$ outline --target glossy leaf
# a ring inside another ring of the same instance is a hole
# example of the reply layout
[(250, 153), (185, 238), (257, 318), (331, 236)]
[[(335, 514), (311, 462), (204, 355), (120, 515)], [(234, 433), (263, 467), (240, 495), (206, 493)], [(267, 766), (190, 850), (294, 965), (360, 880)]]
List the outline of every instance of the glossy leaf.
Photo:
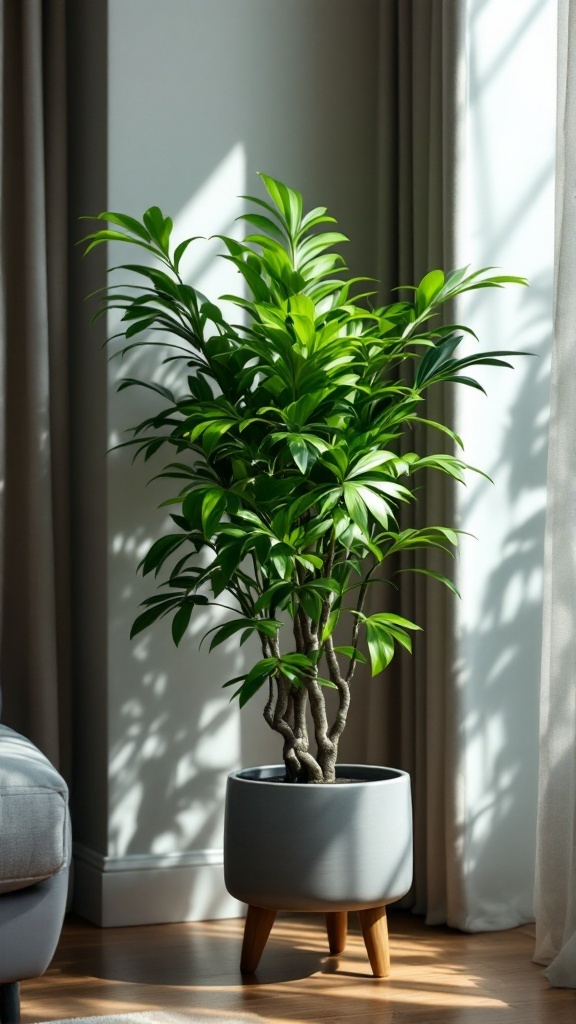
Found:
[(176, 646), (178, 646), (188, 627), (194, 606), (194, 604), (190, 599), (184, 602), (176, 613), (172, 621), (172, 637)]
[(355, 647), (344, 645), (334, 647), (335, 652), (344, 654), (348, 658), (357, 660), (366, 665), (367, 660), (364, 654)]
[(139, 633), (146, 629), (158, 619), (169, 612), (179, 601), (178, 597), (177, 598), (165, 599), (148, 608), (135, 619), (130, 631), (130, 637), (131, 639)]
[(152, 546), (145, 557), (140, 564), (143, 574), (146, 575), (154, 570), (158, 572), (168, 557), (180, 547), (186, 541), (186, 536), (182, 534), (170, 534), (159, 538)]

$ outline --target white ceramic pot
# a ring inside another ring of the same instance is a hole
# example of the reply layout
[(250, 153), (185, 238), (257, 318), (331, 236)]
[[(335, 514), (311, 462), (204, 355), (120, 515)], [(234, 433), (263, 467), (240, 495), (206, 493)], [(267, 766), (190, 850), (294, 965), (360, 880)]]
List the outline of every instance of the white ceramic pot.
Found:
[(331, 912), (384, 906), (403, 897), (412, 884), (412, 817), (410, 779), (406, 772), (380, 766), (338, 765), (336, 775), (358, 781), (329, 785), (305, 785), (271, 781), (285, 777), (284, 765), (248, 768), (228, 776), (225, 824), (224, 859), (226, 888), (237, 899), (255, 907), (274, 910)]

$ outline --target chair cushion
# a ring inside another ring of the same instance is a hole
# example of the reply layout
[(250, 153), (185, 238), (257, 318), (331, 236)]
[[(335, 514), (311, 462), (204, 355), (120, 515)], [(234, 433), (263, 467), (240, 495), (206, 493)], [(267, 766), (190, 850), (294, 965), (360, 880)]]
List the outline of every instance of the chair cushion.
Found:
[(45, 756), (28, 740), (4, 725), (0, 724), (0, 894), (32, 885), (56, 874), (66, 866), (68, 857), (67, 815), (68, 793), (66, 784)]

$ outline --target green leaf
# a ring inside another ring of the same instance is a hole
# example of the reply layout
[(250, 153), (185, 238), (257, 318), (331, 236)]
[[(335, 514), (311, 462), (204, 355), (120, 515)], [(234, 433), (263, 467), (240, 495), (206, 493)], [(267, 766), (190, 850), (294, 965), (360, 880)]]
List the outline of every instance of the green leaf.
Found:
[(305, 475), (307, 470), (310, 458), (310, 453), (308, 447), (305, 442), (295, 438), (292, 438), (288, 443), (289, 448), (292, 456), (301, 473)]
[(210, 652), (215, 647), (219, 645), (236, 633), (244, 629), (249, 635), (256, 630), (262, 634), (268, 636), (275, 636), (278, 629), (282, 627), (282, 623), (274, 619), (242, 618), (238, 618), (210, 630), (203, 637), (201, 643), (210, 633), (214, 633), (210, 646)]
[(178, 646), (188, 627), (195, 602), (191, 599), (185, 601), (175, 615), (172, 622), (172, 637), (176, 646)]
[(226, 507), (226, 498), (224, 492), (220, 489), (211, 489), (206, 492), (203, 498), (201, 516), (202, 526), (205, 538), (208, 539), (213, 535), (215, 528), (219, 525), (223, 513)]
[(334, 471), (339, 481), (343, 480), (348, 467), (348, 458), (345, 451), (342, 448), (334, 447), (324, 452), (320, 459), (321, 463)]
[(120, 241), (129, 243), (140, 246), (157, 257), (157, 251), (154, 246), (143, 241), (140, 241), (129, 235), (110, 229), (104, 229), (90, 234), (81, 240), (81, 242), (89, 242), (84, 251), (85, 256), (93, 249), (100, 244), (110, 241)]
[(246, 213), (237, 218), (239, 220), (244, 220), (270, 235), (284, 245), (286, 241), (286, 235), (279, 229), (278, 225), (267, 216), (254, 213)]
[(170, 554), (177, 550), (186, 539), (186, 535), (175, 535), (171, 534), (159, 538), (152, 546), (138, 567), (142, 569), (143, 575), (146, 575), (156, 569), (156, 575)]
[(298, 229), (302, 216), (302, 196), (279, 181), (268, 176), (266, 174), (260, 173), (261, 178), (271, 198), (282, 214), (290, 231), (293, 235)]
[(298, 594), (300, 603), (305, 612), (314, 623), (321, 618), (323, 604), (319, 595), (304, 587), (300, 589)]
[(310, 554), (298, 555), (295, 558), (296, 561), (312, 572), (323, 567), (323, 559), (318, 556)]
[(274, 619), (256, 619), (258, 633), (259, 632), (267, 636), (275, 636), (278, 629), (282, 628), (283, 624), (281, 621)]
[(410, 636), (405, 632), (397, 627), (388, 627), (388, 632), (390, 636), (410, 653), (412, 653), (412, 641)]
[(381, 612), (368, 617), (367, 621), (375, 622), (379, 625), (394, 625), (405, 629), (409, 629), (417, 631), (421, 631), (421, 627), (412, 621), (393, 613), (385, 612)]
[(313, 580), (304, 585), (308, 589), (313, 589), (317, 590), (325, 595), (332, 593), (336, 594), (340, 594), (340, 586), (336, 579), (330, 578), (322, 578)]
[(347, 657), (351, 659), (353, 658), (363, 664), (367, 664), (367, 660), (363, 653), (356, 648), (349, 646), (337, 646), (333, 648), (335, 652), (344, 654)]
[(298, 498), (289, 507), (289, 514), (291, 523), (298, 519), (311, 509), (318, 502), (320, 495), (323, 495), (323, 489), (315, 488)]
[(235, 424), (236, 420), (217, 419), (206, 426), (202, 432), (202, 445), (207, 455), (212, 454), (221, 439)]
[(205, 638), (211, 633), (214, 633), (211, 641), (209, 650), (212, 651), (215, 647), (219, 645), (236, 633), (249, 626), (252, 633), (255, 627), (255, 620), (247, 618), (239, 618), (226, 623), (219, 627), (215, 627), (207, 632), (202, 639), (200, 646)]
[(239, 704), (241, 708), (254, 696), (266, 681), (270, 675), (274, 674), (278, 666), (278, 659), (273, 657), (271, 658), (260, 659), (248, 674), (239, 692)]
[(147, 242), (151, 241), (151, 235), (143, 224), (134, 218), (126, 214), (122, 214), (111, 212), (98, 214), (98, 219), (104, 220), (118, 225), (137, 235), (140, 238)]
[(389, 463), (397, 457), (392, 452), (386, 451), (373, 451), (361, 457), (347, 473), (346, 479), (352, 479), (375, 468)]
[(149, 382), (131, 378), (123, 378), (118, 385), (117, 390), (119, 392), (129, 387), (136, 386), (147, 388), (159, 394), (174, 404), (176, 400), (174, 395), (171, 390), (158, 383), (153, 381)]
[(425, 575), (437, 580), (442, 583), (457, 596), (461, 599), (461, 595), (454, 582), (447, 577), (435, 571), (417, 568), (412, 568), (404, 570), (399, 570), (399, 572), (409, 571)]
[(301, 230), (308, 229), (320, 223), (336, 223), (335, 218), (327, 215), (327, 207), (316, 207), (303, 216), (301, 224)]
[(314, 324), (316, 313), (315, 304), (309, 296), (304, 294), (297, 294), (291, 296), (288, 302), (288, 308), (291, 315), (300, 315)]
[(332, 517), (325, 520), (318, 519), (305, 527), (303, 537), (303, 546), (309, 546), (323, 536), (332, 527), (333, 523)]
[(442, 289), (445, 281), (445, 277), (443, 271), (439, 270), (432, 270), (422, 280), (419, 285), (416, 292), (416, 309), (417, 315), (420, 315), (425, 309), (431, 305), (434, 299), (438, 296)]
[(373, 516), (386, 529), (388, 525), (388, 521), (392, 511), (388, 503), (381, 498), (376, 492), (365, 486), (359, 485), (357, 488), (358, 497), (362, 500)]
[(316, 676), (316, 682), (321, 686), (337, 690), (338, 686), (328, 679), (324, 677)]
[(365, 626), (373, 676), (382, 671), (390, 662), (395, 654), (394, 641), (401, 643), (407, 650), (411, 651), (411, 641), (405, 630), (420, 630), (419, 626), (401, 616), (390, 613), (377, 613), (368, 617), (359, 612), (352, 612), (358, 616)]
[(294, 591), (294, 583), (287, 581), (279, 581), (269, 586), (259, 597), (256, 602), (254, 608), (257, 613), (275, 605), (282, 608)]
[(128, 339), (149, 330), (156, 322), (156, 317), (152, 316), (141, 320), (138, 322), (133, 324), (126, 329), (125, 334), (126, 339)]
[(193, 236), (182, 241), (174, 250), (173, 259), (174, 267), (178, 273), (180, 262), (189, 245), (200, 238), (202, 236)]
[(161, 250), (167, 255), (169, 251), (169, 244), (170, 236), (173, 224), (171, 218), (165, 218), (158, 207), (153, 206), (146, 211), (143, 216), (143, 222), (148, 231)]
[(446, 425), (415, 415), (413, 420), (431, 427), (447, 435), (462, 449), (464, 448), (463, 442), (460, 436), (448, 427)]
[(131, 628), (130, 635), (130, 639), (134, 638), (136, 635), (146, 629), (158, 619), (169, 612), (179, 601), (179, 598), (170, 598), (166, 597), (164, 601), (156, 603), (153, 607), (149, 607), (136, 618)]
[(246, 200), (259, 206), (264, 209), (274, 217), (278, 219), (282, 224), (282, 221), (277, 209), (275, 209), (272, 205), (261, 198), (247, 195), (241, 195), (239, 198)]
[(290, 554), (277, 551), (279, 545), (271, 549), (270, 558), (279, 576), (284, 579), (289, 579), (291, 576), (294, 569), (294, 557)]
[(345, 483), (343, 488), (345, 503), (350, 517), (359, 528), (364, 536), (368, 536), (368, 518), (365, 504), (359, 494), (359, 488), (355, 485)]
[(222, 684), (222, 689), (233, 685), (240, 681), (245, 679), (245, 674), (243, 674), (232, 678), (228, 680)]
[(339, 609), (333, 609), (330, 613), (328, 620), (321, 637), (322, 642), (328, 639), (332, 634), (338, 623), (341, 614)]
[(446, 454), (439, 454), (437, 455), (424, 457), (413, 464), (413, 469), (431, 468), (439, 470), (453, 477), (460, 482), (465, 482), (465, 470), (480, 472), (482, 476), (485, 474), (457, 458)]
[(366, 634), (371, 663), (372, 672), (372, 676), (379, 674), (392, 660), (394, 656), (394, 643), (389, 632), (368, 622), (366, 624)]

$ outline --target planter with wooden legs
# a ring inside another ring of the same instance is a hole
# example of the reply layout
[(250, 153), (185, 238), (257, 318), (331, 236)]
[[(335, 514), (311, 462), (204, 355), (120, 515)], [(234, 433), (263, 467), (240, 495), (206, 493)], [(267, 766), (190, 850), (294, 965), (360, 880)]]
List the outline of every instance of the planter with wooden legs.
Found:
[(357, 911), (370, 964), (375, 978), (390, 975), (386, 906), (404, 896), (412, 882), (412, 818), (409, 775), (399, 770), (372, 766), (340, 765), (336, 770), (341, 783), (318, 785), (285, 784), (283, 766), (269, 766), (232, 773), (228, 779), (225, 834), (225, 880), (229, 892), (248, 906), (241, 960), (242, 973), (252, 973), (257, 968), (278, 910), (324, 912), (330, 953), (339, 954), (345, 949), (348, 911)]

